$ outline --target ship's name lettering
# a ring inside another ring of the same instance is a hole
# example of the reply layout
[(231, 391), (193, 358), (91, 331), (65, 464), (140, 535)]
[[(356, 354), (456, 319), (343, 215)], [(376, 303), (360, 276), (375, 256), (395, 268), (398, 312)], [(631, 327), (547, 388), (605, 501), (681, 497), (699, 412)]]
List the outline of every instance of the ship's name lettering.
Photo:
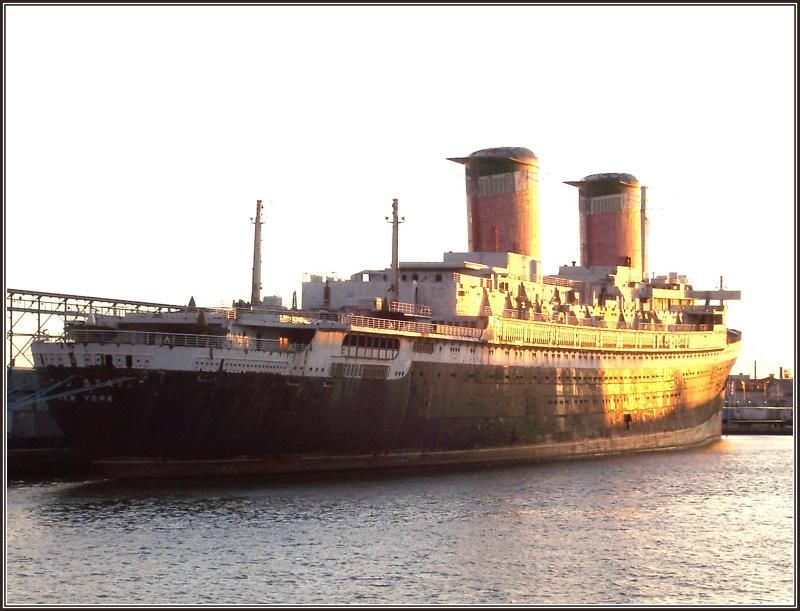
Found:
[[(109, 394), (97, 394), (92, 393), (84, 396), (84, 402), (101, 403), (113, 403), (113, 395)], [(70, 399), (74, 401), (74, 397)]]

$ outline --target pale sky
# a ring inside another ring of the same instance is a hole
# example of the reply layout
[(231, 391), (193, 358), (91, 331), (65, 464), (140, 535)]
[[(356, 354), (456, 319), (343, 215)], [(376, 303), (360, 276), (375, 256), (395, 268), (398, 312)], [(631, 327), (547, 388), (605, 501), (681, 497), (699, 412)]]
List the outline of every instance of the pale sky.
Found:
[(795, 367), (796, 10), (794, 6), (462, 6), (458, 7), (414, 6), (4, 6), (5, 112), (5, 287), (167, 303), (230, 306), (234, 299), (249, 299), (255, 202), (264, 199), (263, 295), (279, 294), (288, 306), (304, 272), (349, 274), (391, 264), (391, 228), (385, 221), (395, 197), (407, 221), (400, 229), (400, 261), (439, 261), (445, 251), (467, 251), (464, 167), (445, 159), (489, 147), (518, 146), (532, 149), (540, 161), (540, 223), (545, 274), (579, 258), (577, 191), (562, 182), (601, 172), (628, 172), (648, 186), (650, 271), (686, 273), (697, 289), (717, 287), (722, 274), (726, 288), (742, 290), (742, 302), (731, 304), (729, 325), (743, 331), (743, 352), (732, 373), (778, 373), (778, 367)]

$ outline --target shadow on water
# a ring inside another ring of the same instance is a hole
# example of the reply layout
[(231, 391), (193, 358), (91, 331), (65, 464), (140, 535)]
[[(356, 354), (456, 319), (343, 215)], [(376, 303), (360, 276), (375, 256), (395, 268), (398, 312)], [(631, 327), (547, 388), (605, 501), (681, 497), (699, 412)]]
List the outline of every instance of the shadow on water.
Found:
[[(108, 479), (100, 478), (77, 480), (62, 479), (49, 481), (53, 483), (68, 484), (60, 493), (69, 496), (129, 494), (159, 494), (238, 491), (269, 491), (316, 490), (402, 484), (422, 481), (432, 483), (460, 477), (480, 477), (485, 473), (497, 474), (507, 472), (517, 472), (538, 468), (546, 468), (556, 463), (541, 464), (485, 465), (464, 465), (443, 467), (376, 469), (360, 471), (355, 470), (330, 472), (226, 475), (148, 479)], [(16, 481), (15, 485), (26, 485), (32, 482)]]
[(535, 477), (546, 477), (547, 468), (534, 471), (535, 465), (447, 469), (447, 473), (423, 471), (354, 472), (290, 475), (248, 476), (162, 480), (103, 480), (62, 483), (43, 492), (34, 512), (42, 522), (58, 528), (99, 529), (122, 533), (142, 530), (169, 531), (190, 528), (199, 524), (223, 528), (239, 527), (264, 528), (295, 524), (343, 523), (357, 515), (365, 524), (384, 514), (403, 520), (412, 519), (422, 505), (439, 506), (443, 499), (471, 499), (483, 489), (500, 484), (505, 487), (505, 480), (522, 481)]

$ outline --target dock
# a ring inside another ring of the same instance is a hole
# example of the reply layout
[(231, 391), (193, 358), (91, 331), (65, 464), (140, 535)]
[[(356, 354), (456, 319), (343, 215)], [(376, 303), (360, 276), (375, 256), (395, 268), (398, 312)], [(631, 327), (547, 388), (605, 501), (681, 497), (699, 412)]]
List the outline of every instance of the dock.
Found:
[(764, 407), (723, 407), (722, 434), (760, 434), (793, 435), (793, 407), (762, 406)]

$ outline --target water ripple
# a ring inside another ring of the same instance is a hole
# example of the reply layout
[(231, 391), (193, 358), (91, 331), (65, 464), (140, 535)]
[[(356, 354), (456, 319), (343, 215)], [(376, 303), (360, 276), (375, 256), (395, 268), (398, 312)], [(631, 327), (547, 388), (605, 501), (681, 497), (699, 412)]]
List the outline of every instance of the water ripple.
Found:
[(697, 450), (519, 467), (418, 475), (341, 475), (291, 480), (239, 480), (146, 484), (62, 482), (11, 485), (7, 495), (7, 602), (11, 604), (349, 604), (717, 604), (791, 604), (794, 600), (794, 507), (793, 438), (783, 437), (737, 437)]

